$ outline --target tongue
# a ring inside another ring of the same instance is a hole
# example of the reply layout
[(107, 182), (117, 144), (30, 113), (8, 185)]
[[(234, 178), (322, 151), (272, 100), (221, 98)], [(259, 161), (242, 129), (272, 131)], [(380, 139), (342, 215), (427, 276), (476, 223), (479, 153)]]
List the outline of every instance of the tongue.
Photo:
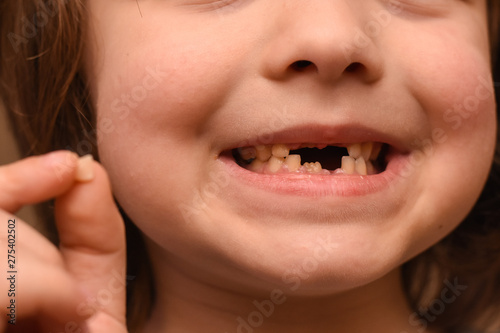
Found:
[(348, 152), (346, 148), (331, 146), (329, 146), (323, 149), (313, 148), (304, 148), (291, 151), (290, 154), (299, 154), (301, 157), (302, 163), (306, 163), (308, 162), (312, 163), (316, 162), (320, 162), (323, 169), (326, 169), (332, 171), (337, 169), (341, 167), (342, 156), (347, 156)]

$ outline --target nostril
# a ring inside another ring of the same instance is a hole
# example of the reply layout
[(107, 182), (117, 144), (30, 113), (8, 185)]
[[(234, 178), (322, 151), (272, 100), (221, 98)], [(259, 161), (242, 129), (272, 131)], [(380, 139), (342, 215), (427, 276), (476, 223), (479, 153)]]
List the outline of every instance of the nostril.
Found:
[(346, 67), (345, 71), (348, 72), (355, 72), (359, 70), (362, 66), (362, 64), (358, 62), (353, 62), (355, 63), (351, 63), (348, 67)]
[(310, 61), (304, 60), (300, 60), (295, 62), (291, 65), (291, 69), (292, 68), (297, 71), (302, 71), (314, 64)]

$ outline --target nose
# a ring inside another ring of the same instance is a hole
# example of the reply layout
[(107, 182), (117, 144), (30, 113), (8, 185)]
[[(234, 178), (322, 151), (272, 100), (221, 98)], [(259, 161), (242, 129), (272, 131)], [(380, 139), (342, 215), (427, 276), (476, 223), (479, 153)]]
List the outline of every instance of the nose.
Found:
[(373, 15), (374, 11), (362, 6), (361, 1), (336, 1), (316, 0), (312, 1), (290, 0), (278, 1), (283, 4), (270, 27), (269, 33), (266, 39), (267, 43), (263, 58), (261, 70), (264, 77), (274, 80), (286, 80), (301, 75), (308, 75), (324, 82), (334, 82), (345, 76), (355, 77), (365, 83), (371, 83), (380, 79), (383, 75), (384, 64), (377, 42), (384, 29), (383, 24)]

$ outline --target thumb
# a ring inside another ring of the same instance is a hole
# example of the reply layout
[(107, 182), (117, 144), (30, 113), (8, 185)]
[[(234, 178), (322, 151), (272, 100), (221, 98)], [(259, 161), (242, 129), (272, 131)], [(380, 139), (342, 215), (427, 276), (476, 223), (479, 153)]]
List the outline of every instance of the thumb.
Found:
[(113, 199), (109, 180), (105, 171), (101, 165), (87, 157), (82, 157), (79, 162), (79, 169), (85, 174), (86, 180), (75, 184), (70, 190), (56, 199), (55, 208), (56, 224), (59, 232), (60, 242), (60, 249), (68, 269), (82, 289), (86, 296), (86, 301), (80, 304), (77, 309), (78, 314), (84, 317), (93, 316), (88, 323), (91, 332), (126, 332), (125, 310), (126, 306), (126, 255), (125, 232), (123, 221)]

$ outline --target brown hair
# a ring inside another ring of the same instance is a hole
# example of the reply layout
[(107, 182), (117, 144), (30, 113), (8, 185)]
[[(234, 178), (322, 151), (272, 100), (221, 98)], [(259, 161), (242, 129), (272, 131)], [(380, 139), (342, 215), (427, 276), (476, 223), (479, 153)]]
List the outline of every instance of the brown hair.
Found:
[[(86, 14), (83, 0), (0, 0), (0, 96), (8, 113), (22, 152), (26, 155), (41, 154), (58, 149), (70, 149), (82, 154), (91, 153), (98, 159), (94, 128), (95, 117), (82, 69), (82, 58), (85, 40)], [(422, 317), (418, 323), (438, 326), (450, 332), (466, 328), (487, 331), (500, 327), (500, 208), (500, 151), (497, 152), (490, 175), (481, 197), (470, 214), (458, 228), (440, 242), (403, 266), (403, 278), (409, 301), (415, 311), (433, 311), (448, 283), (457, 283), (468, 288), (455, 300), (446, 306), (445, 311), (436, 316)], [(147, 255), (140, 231), (124, 215), (127, 227), (127, 243), (129, 248), (128, 269), (130, 280), (128, 284), (128, 316), (130, 331), (134, 331), (146, 319), (154, 300), (153, 281), (149, 263), (143, 261)], [(495, 0), (488, 0), (488, 10), (492, 51), (496, 52), (500, 18), (500, 3)], [(41, 212), (48, 221), (53, 221), (49, 205), (44, 205)], [(47, 237), (57, 243), (57, 234), (53, 226)], [(500, 74), (497, 67), (494, 74)]]

